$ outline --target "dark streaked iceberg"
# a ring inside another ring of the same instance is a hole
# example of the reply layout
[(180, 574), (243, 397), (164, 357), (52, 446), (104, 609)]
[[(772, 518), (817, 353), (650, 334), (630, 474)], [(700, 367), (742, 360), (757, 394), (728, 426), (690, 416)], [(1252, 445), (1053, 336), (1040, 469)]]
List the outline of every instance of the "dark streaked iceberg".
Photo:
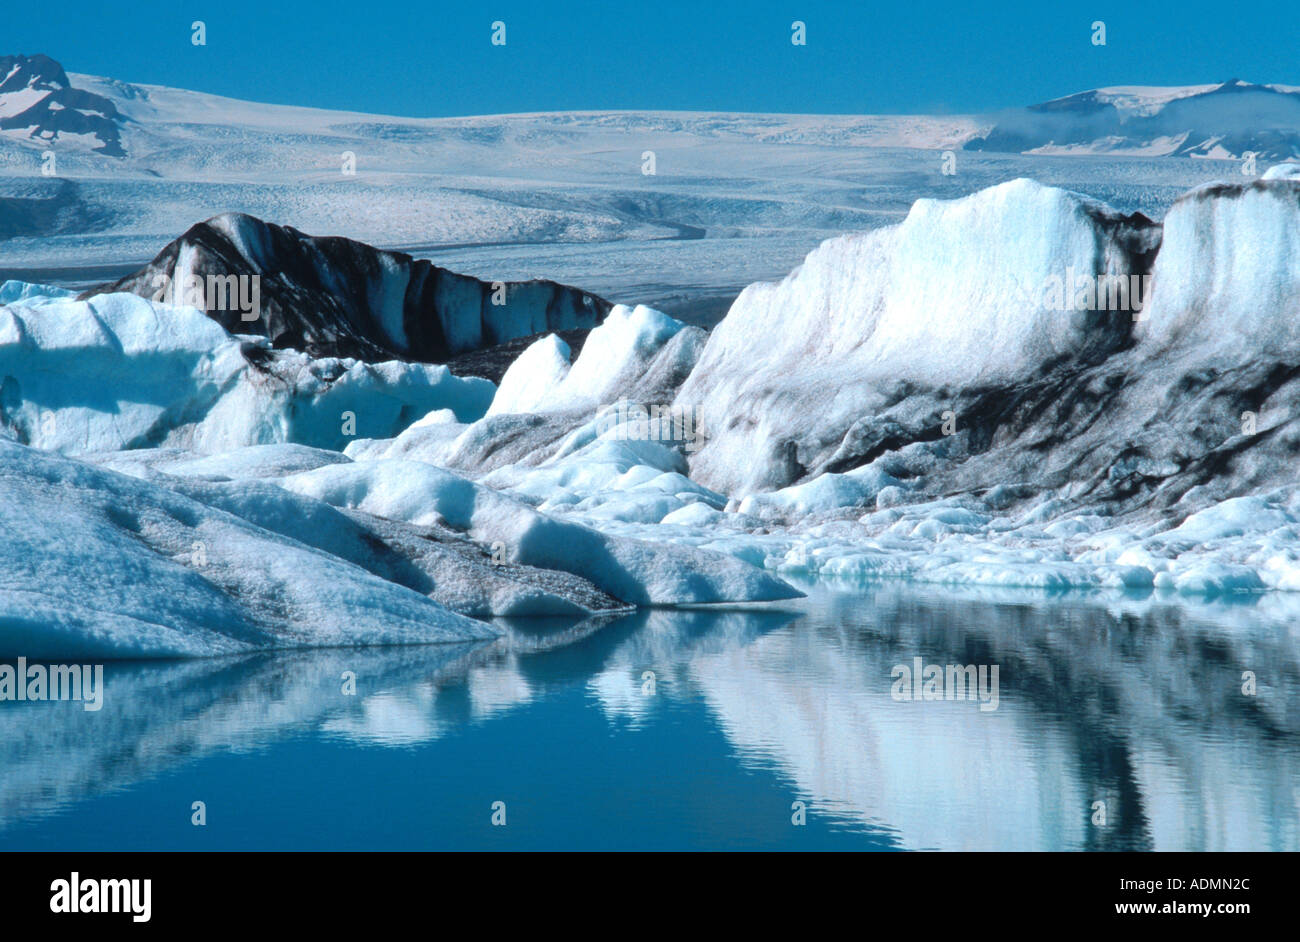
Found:
[(145, 268), (116, 282), (84, 293), (83, 299), (100, 293), (131, 292), (150, 299), (195, 305), (233, 333), (267, 336), (276, 348), (293, 348), (317, 357), (346, 357), (368, 362), (399, 361), (441, 363), (463, 354), (545, 332), (593, 327), (603, 319), (611, 304), (595, 294), (551, 281), (487, 282), (441, 268), (428, 261), (341, 237), (317, 237), (241, 214), (229, 213), (198, 223), (165, 247)]

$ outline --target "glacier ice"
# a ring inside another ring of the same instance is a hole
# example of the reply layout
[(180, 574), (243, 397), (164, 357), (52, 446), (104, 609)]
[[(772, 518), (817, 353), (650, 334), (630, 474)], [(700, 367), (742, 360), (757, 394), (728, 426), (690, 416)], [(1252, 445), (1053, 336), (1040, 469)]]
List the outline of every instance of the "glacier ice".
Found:
[(1264, 352), (1277, 358), (1300, 347), (1300, 321), (1296, 317), (1300, 292), (1300, 175), (1268, 174), (1254, 182), (1210, 184), (1187, 193), (1174, 203), (1164, 221), (1164, 243), (1153, 268), (1155, 288), (1150, 305), (1141, 314), (1142, 343), (1191, 349), (1197, 361), (1241, 359)]
[(360, 567), (158, 485), (0, 439), (0, 565), (0, 651), (44, 658), (208, 656), (277, 647), (459, 642), (491, 639), (498, 633), (489, 625), (457, 614), (414, 590), (376, 576)]
[(481, 544), (498, 546), (512, 563), (572, 573), (625, 603), (640, 605), (668, 605), (730, 601), (768, 601), (798, 597), (798, 591), (756, 568), (724, 554), (604, 534), (592, 528), (548, 516), (513, 497), (424, 462), (399, 459), (380, 459), (325, 466), (278, 480), (281, 487), (339, 507), (360, 510), (373, 516), (420, 525), (439, 525), (468, 534)]
[[(317, 357), (346, 357), (374, 363), (396, 360), (442, 363), (459, 354), (549, 330), (594, 327), (610, 306), (600, 297), (553, 281), (491, 282), (452, 272), (424, 260), (341, 237), (314, 237), (240, 213), (225, 213), (196, 225), (162, 249), (147, 266), (115, 283), (86, 291), (82, 298), (104, 293), (130, 292), (154, 300), (193, 304), (230, 331), (268, 337), (276, 347), (292, 347)], [(231, 302), (232, 289), (239, 289), (238, 303)]]
[(535, 342), (508, 368), (489, 413), (566, 411), (575, 409), (592, 410), (620, 397), (652, 400), (658, 392), (669, 392), (684, 379), (697, 361), (704, 333), (645, 305), (614, 305), (603, 323), (591, 330), (576, 361), (569, 365), (569, 347), (552, 334)]
[(1072, 272), (1095, 274), (1141, 271), (1158, 241), (1159, 229), (1143, 217), (1126, 217), (1088, 198), (1018, 179), (955, 201), (918, 200), (900, 225), (827, 241), (780, 284), (754, 284), (744, 291), (712, 334), (676, 402), (699, 411), (706, 439), (691, 465), (705, 484), (724, 490), (770, 489), (794, 483), (800, 467), (812, 468), (834, 459), (837, 447), (862, 416), (878, 413), (916, 387), (940, 390), (1008, 384), (1037, 370), (1056, 357), (1092, 358), (1122, 347), (1129, 334), (1131, 311), (1056, 310), (1046, 286)]
[[(1286, 406), (1300, 393), (1293, 315), (1300, 307), (1300, 189), (1285, 167), (1258, 180), (1207, 186), (1178, 199), (1162, 225), (1074, 194), (1019, 180), (948, 204), (920, 200), (899, 226), (829, 241), (781, 283), (751, 285), (709, 337), (675, 399), (701, 416), (702, 450), (648, 442), (672, 456), (665, 464), (602, 430), (589, 405), (566, 439), (537, 460), (492, 466), (481, 479), (553, 513), (612, 533), (718, 550), (778, 571), (1046, 587), (1094, 586), (1210, 594), (1295, 586), (1293, 453), (1300, 445)], [(1145, 297), (1059, 310), (1042, 289), (1072, 273), (1150, 278)], [(1266, 528), (1206, 539), (1169, 535), (1247, 493)], [(693, 495), (676, 483), (672, 501), (646, 487), (669, 472), (704, 488)]]
[(353, 437), (391, 436), (433, 409), (450, 409), (465, 422), (482, 416), (496, 389), (484, 379), (453, 377), (444, 366), (390, 362), (370, 364), (338, 359), (314, 359), (293, 351), (274, 351), (253, 339), (234, 336), (193, 308), (160, 304), (125, 293), (100, 295), (80, 301), (10, 289), (19, 299), (0, 307), (0, 427), (22, 443), (69, 453), (174, 445), (205, 453), (223, 451), (245, 445), (287, 442), (341, 449)]
[[(627, 606), (577, 576), (513, 564), (459, 533), (433, 525), (422, 526), (354, 511), (341, 511), (321, 501), (275, 486), (275, 471), (285, 471), (287, 462), (246, 461), (243, 452), (285, 449), (290, 446), (266, 446), (188, 462), (168, 460), (136, 462), (127, 472), (358, 566), (386, 580), (413, 589), (456, 612), (478, 618), (517, 616), (580, 616), (620, 610)], [(119, 456), (100, 456), (101, 466), (123, 466)], [(343, 461), (314, 461), (313, 468), (348, 462)], [(212, 471), (224, 459), (223, 474)]]
[(541, 411), (548, 407), (548, 402), (569, 373), (571, 349), (558, 335), (550, 334), (530, 345), (512, 364), (505, 373), (487, 413), (489, 415), (505, 413), (529, 413)]
[[(76, 452), (97, 468), (7, 443), (6, 459), (44, 513), (56, 471), (118, 496), (64, 506), (59, 517), (93, 543), (75, 551), (120, 554), (141, 574), (156, 569), (184, 638), (146, 621), (147, 607), (123, 602), (124, 583), (81, 592), (46, 641), (100, 638), (106, 649), (202, 654), (279, 644), (356, 643), (386, 636), (369, 617), (382, 608), (395, 638), (429, 605), (452, 636), (459, 616), (600, 615), (623, 607), (791, 599), (799, 594), (777, 574), (1210, 595), (1300, 589), (1300, 489), (1292, 469), (1300, 438), (1289, 417), (1300, 390), (1300, 181), (1284, 167), (1255, 180), (1200, 187), (1177, 199), (1161, 224), (1081, 195), (1019, 179), (953, 202), (919, 201), (897, 226), (829, 240), (781, 283), (749, 286), (711, 335), (645, 306), (615, 305), (576, 355), (556, 334), (534, 341), (506, 370), (499, 387), (433, 366), (314, 358), (229, 333), (196, 310), (114, 293), (80, 301), (18, 284), (0, 290), (0, 417), (10, 437), (52, 451)], [(200, 575), (182, 558), (196, 528), (244, 546), (287, 546), (268, 570), (252, 576), (225, 551)], [(23, 551), (6, 557), (22, 595), (29, 628), (50, 609), (33, 571), (63, 571), (55, 548), (28, 533)], [(1078, 277), (1139, 276), (1150, 288), (1140, 300), (1055, 304), (1050, 287)], [(333, 618), (300, 635), (264, 609), (273, 585), (304, 612), (347, 595), (356, 633)], [(665, 406), (698, 422), (690, 434), (648, 434), (644, 409)], [(6, 503), (19, 530), (34, 526), (31, 507)], [(315, 567), (301, 586), (281, 588), (295, 566)], [(113, 499), (152, 509), (112, 515)], [(342, 414), (354, 414), (356, 436), (341, 433)], [(121, 532), (146, 534), (123, 550)], [(333, 595), (313, 589), (329, 573)]]

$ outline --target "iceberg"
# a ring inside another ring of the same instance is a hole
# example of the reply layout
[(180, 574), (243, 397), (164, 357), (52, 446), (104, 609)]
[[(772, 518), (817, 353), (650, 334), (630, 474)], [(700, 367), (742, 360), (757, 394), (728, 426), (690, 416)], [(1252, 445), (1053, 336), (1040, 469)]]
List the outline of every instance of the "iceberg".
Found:
[(339, 449), (355, 438), (392, 436), (434, 409), (450, 409), (462, 422), (482, 417), (497, 390), (485, 379), (454, 377), (445, 366), (391, 362), (372, 364), (270, 349), (263, 341), (233, 335), (192, 307), (159, 304), (130, 294), (97, 295), (85, 301), (8, 290), (19, 299), (0, 307), (0, 431), (20, 442), (47, 450), (74, 453), (166, 446), (218, 453), (246, 445), (288, 442)]
[[(197, 309), (115, 293), (78, 300), (38, 286), (5, 285), (0, 313), (0, 424), (7, 489), (0, 511), (15, 540), (3, 560), (5, 645), (165, 655), (223, 653), (290, 645), (471, 641), (495, 634), (486, 619), (519, 615), (603, 616), (629, 607), (779, 601), (801, 595), (778, 575), (1214, 595), (1300, 590), (1300, 490), (1292, 470), (1300, 436), (1289, 420), (1300, 391), (1300, 177), (1285, 165), (1255, 180), (1202, 186), (1177, 199), (1161, 224), (1071, 192), (1020, 179), (950, 202), (920, 200), (897, 226), (829, 240), (780, 283), (750, 285), (711, 335), (646, 306), (615, 305), (577, 349), (553, 332), (523, 346), (497, 385), (432, 365), (313, 357), (230, 332)], [(1109, 279), (1142, 285), (1141, 294), (1072, 293), (1064, 288)], [(42, 535), (42, 519), (73, 535), (65, 547)], [(72, 587), (69, 571), (118, 569)], [(659, 422), (660, 412), (691, 419), (690, 427)]]
[[(373, 363), (391, 361), (444, 362), (460, 354), (550, 330), (596, 326), (611, 305), (598, 296), (550, 281), (489, 282), (458, 274), (400, 252), (385, 251), (351, 239), (312, 236), (241, 213), (225, 213), (194, 226), (167, 246), (144, 268), (116, 282), (84, 293), (83, 299), (104, 293), (130, 292), (154, 300), (185, 299), (231, 331), (267, 337), (278, 348), (291, 347), (318, 357), (345, 357)], [(231, 286), (241, 289), (240, 304), (231, 303)]]
[[(1021, 179), (955, 201), (918, 200), (900, 225), (826, 241), (780, 284), (759, 283), (746, 288), (712, 334), (677, 399), (678, 405), (698, 409), (706, 438), (691, 467), (703, 483), (720, 490), (767, 490), (791, 485), (807, 471), (832, 470), (841, 445), (850, 445), (855, 423), (919, 391), (933, 391), (936, 407), (953, 398), (944, 392), (1006, 384), (1032, 375), (1057, 358), (1088, 361), (1124, 347), (1131, 332), (1132, 310), (1072, 309), (1051, 297), (1051, 286), (1072, 272), (1092, 275), (1145, 273), (1159, 241), (1160, 227), (1140, 215), (1125, 216), (1089, 198)], [(884, 431), (868, 433), (868, 451), (892, 438)], [(934, 408), (932, 437), (939, 437), (942, 408)]]
[(681, 546), (611, 536), (585, 526), (553, 518), (508, 495), (423, 462), (398, 459), (383, 459), (322, 467), (280, 479), (279, 486), (339, 507), (360, 510), (373, 516), (415, 524), (444, 526), (467, 534), (480, 543), (498, 548), (512, 563), (565, 572), (585, 579), (610, 596), (632, 605), (671, 605), (739, 601), (771, 601), (798, 597), (801, 593), (768, 573), (723, 554)]
[(468, 642), (492, 639), (499, 633), (489, 624), (459, 615), (416, 591), (377, 576), (352, 563), (155, 484), (0, 439), (0, 526), (7, 536), (0, 543), (0, 651), (48, 659), (213, 656), (270, 648)]

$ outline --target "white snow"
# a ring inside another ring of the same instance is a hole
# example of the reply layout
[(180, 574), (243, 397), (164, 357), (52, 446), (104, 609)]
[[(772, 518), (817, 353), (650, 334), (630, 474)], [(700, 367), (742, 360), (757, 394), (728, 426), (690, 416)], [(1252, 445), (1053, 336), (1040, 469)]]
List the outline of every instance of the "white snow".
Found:
[(1217, 88), (1217, 84), (1187, 86), (1112, 86), (1097, 89), (1097, 100), (1113, 104), (1121, 113), (1143, 115), (1154, 114), (1170, 102), (1207, 93)]
[(29, 109), (51, 94), (53, 89), (31, 86), (10, 92), (0, 94), (0, 118), (10, 118), (21, 114)]

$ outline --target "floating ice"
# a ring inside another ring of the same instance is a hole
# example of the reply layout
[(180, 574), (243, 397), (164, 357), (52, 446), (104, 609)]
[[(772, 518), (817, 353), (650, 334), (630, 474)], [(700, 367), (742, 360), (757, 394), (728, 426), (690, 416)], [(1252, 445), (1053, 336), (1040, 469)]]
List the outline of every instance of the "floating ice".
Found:
[(183, 447), (200, 452), (219, 452), (250, 444), (290, 442), (341, 449), (353, 437), (390, 437), (433, 409), (450, 409), (464, 422), (483, 415), (496, 389), (488, 380), (453, 377), (445, 367), (394, 362), (369, 365), (350, 360), (314, 359), (288, 351), (275, 351), (234, 336), (193, 308), (162, 305), (128, 294), (99, 295), (84, 302), (41, 295), (0, 306), (0, 427), (21, 442), (41, 448), (71, 453), (163, 446)]
[(359, 509), (374, 516), (411, 523), (440, 525), (464, 532), (485, 545), (499, 547), (510, 561), (524, 565), (568, 572), (587, 580), (608, 594), (630, 604), (655, 605), (788, 599), (800, 595), (795, 589), (746, 563), (716, 553), (613, 536), (541, 514), (523, 502), (445, 470), (421, 462), (397, 459), (383, 459), (323, 467), (280, 479), (281, 486), (340, 507)]
[[(38, 288), (5, 286), (0, 314), (0, 419), (11, 437), (86, 456), (135, 480), (5, 443), (4, 523), (20, 537), (2, 556), (7, 639), (150, 653), (211, 653), (277, 644), (371, 643), (477, 635), (453, 614), (582, 614), (635, 605), (788, 599), (797, 594), (774, 571), (827, 577), (1217, 595), (1300, 589), (1300, 493), (1293, 471), (1300, 433), (1290, 428), (1300, 351), (1300, 186), (1284, 168), (1257, 181), (1204, 187), (1179, 199), (1162, 228), (1072, 193), (1018, 180), (952, 203), (920, 202), (898, 227), (829, 241), (781, 284), (750, 286), (710, 338), (648, 307), (615, 307), (570, 366), (567, 346), (553, 335), (535, 343), (509, 368), (499, 389), (431, 367), (311, 359), (234, 337), (197, 312), (113, 294), (78, 303)], [(1072, 273), (1155, 274), (1143, 310), (1057, 309), (1039, 289)], [(669, 403), (700, 418), (699, 440), (650, 436), (614, 404)], [(67, 587), (66, 570), (93, 554), (92, 585)], [(45, 518), (74, 535), (66, 554), (37, 530)], [(197, 541), (207, 547), (205, 569), (185, 561)], [(59, 503), (51, 494), (76, 479), (75, 498)], [(345, 412), (356, 418), (355, 437), (340, 428)], [(49, 592), (68, 593), (69, 605), (58, 610)]]
[(46, 658), (211, 656), (264, 648), (475, 641), (496, 636), (490, 625), (458, 615), (414, 590), (379, 577), (355, 564), (154, 484), (5, 441), (0, 441), (0, 616), (0, 654)]
[(883, 411), (887, 403), (912, 387), (956, 389), (1009, 383), (1032, 374), (1053, 358), (1086, 356), (1119, 348), (1128, 336), (1131, 313), (1072, 310), (1054, 285), (1073, 284), (1079, 274), (1135, 272), (1159, 233), (1147, 221), (1130, 219), (1089, 198), (1021, 179), (953, 201), (918, 200), (900, 225), (826, 241), (780, 284), (760, 283), (746, 287), (712, 335), (676, 401), (700, 410), (706, 438), (691, 467), (705, 484), (723, 490), (762, 490), (794, 483), (793, 447), (801, 464), (841, 439), (858, 419)]

